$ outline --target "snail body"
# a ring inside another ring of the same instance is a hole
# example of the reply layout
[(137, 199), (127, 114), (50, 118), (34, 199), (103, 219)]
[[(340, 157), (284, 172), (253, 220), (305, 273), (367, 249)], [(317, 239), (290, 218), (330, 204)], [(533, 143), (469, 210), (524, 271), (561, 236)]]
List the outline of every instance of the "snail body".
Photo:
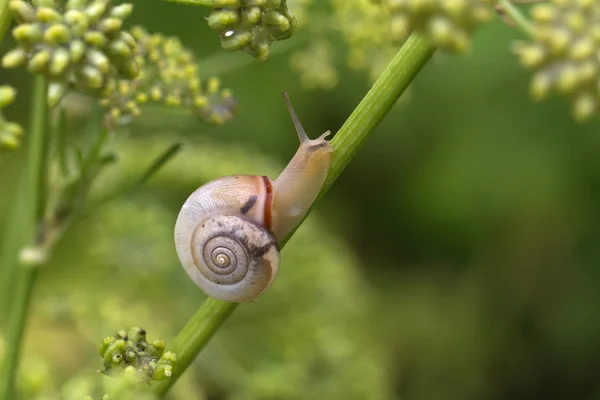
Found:
[(217, 178), (200, 187), (191, 194), (182, 207), (175, 225), (175, 242), (177, 254), (187, 274), (207, 295), (223, 301), (242, 302), (255, 300), (271, 286), (279, 270), (280, 260), (278, 243), (294, 230), (302, 220), (319, 193), (327, 176), (331, 160), (333, 149), (326, 139), (330, 132), (325, 133), (316, 139), (309, 139), (301, 125), (286, 94), (283, 95), (300, 141), (300, 146), (286, 167), (273, 182), (268, 176), (236, 175)]

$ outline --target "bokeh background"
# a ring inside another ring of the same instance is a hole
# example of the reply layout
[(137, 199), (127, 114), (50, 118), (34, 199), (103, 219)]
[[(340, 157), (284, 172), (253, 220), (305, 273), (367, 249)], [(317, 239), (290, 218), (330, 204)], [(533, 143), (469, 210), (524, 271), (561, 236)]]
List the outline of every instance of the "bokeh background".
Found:
[[(582, 126), (572, 121), (567, 100), (555, 99), (539, 104), (528, 99), (529, 72), (520, 67), (509, 46), (522, 35), (497, 18), (477, 32), (469, 55), (436, 54), (282, 253), (283, 266), (275, 286), (255, 304), (241, 305), (170, 394), (175, 399), (600, 399), (600, 275), (600, 126), (597, 118)], [(244, 54), (225, 54), (204, 20), (209, 10), (154, 0), (136, 0), (129, 24), (143, 24), (148, 31), (177, 36), (202, 60), (201, 74), (217, 74), (238, 100), (238, 116), (226, 126), (209, 126), (183, 111), (149, 108), (112, 144), (121, 161), (103, 175), (94, 192), (100, 196), (120, 181), (140, 172), (161, 149), (178, 140), (186, 143), (185, 149), (139, 192), (95, 212), (68, 232), (36, 287), (20, 379), (20, 394), (23, 399), (80, 399), (107, 378), (96, 372), (102, 365), (97, 350), (103, 337), (133, 325), (145, 327), (151, 338), (172, 339), (205, 297), (178, 265), (171, 234), (180, 205), (195, 188), (210, 179), (235, 172), (276, 176), (296, 150), (297, 141), (280, 93), (287, 90), (310, 136), (339, 128), (372, 84), (372, 70), (354, 68), (348, 57), (352, 45), (339, 30), (331, 4), (318, 1), (302, 19), (313, 25), (288, 41), (274, 44), (272, 56), (263, 64)], [(0, 226), (4, 226), (24, 154), (17, 152), (0, 159)], [(2, 71), (0, 81), (19, 88), (18, 99), (6, 114), (26, 124), (30, 81), (25, 71)], [(325, 88), (299, 68), (298, 51), (316, 43), (312, 71), (327, 73)], [(86, 118), (87, 102), (74, 101), (71, 110), (74, 128)], [(2, 45), (2, 53), (13, 45), (9, 38)]]

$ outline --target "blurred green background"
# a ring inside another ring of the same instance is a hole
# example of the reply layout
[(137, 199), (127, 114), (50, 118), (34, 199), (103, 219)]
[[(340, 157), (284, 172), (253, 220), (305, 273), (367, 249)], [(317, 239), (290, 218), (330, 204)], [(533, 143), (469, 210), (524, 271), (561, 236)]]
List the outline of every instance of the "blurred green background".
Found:
[[(528, 98), (529, 72), (520, 67), (509, 46), (520, 34), (496, 19), (476, 33), (471, 54), (464, 56), (436, 54), (367, 143), (282, 253), (282, 270), (275, 285), (259, 302), (241, 306), (177, 385), (172, 398), (191, 399), (600, 399), (600, 313), (594, 310), (600, 301), (600, 131), (597, 118), (584, 126), (573, 123), (567, 102), (559, 98), (537, 105)], [(158, 109), (147, 110), (113, 143), (121, 161), (103, 176), (95, 190), (100, 195), (122, 178), (138, 173), (162, 149), (174, 141), (185, 141), (185, 150), (140, 192), (113, 204), (72, 227), (38, 283), (29, 325), (20, 386), (22, 399), (74, 398), (93, 392), (92, 383), (108, 379), (95, 372), (102, 366), (96, 350), (103, 338), (131, 325), (144, 326), (152, 338), (172, 339), (205, 297), (178, 265), (171, 234), (180, 205), (199, 184), (224, 174), (244, 173), (277, 175), (296, 150), (297, 141), (280, 93), (288, 90), (301, 121), (311, 136), (339, 128), (370, 87), (369, 72), (350, 69), (347, 62), (348, 47), (342, 35), (329, 34), (338, 84), (329, 90), (309, 90), (290, 66), (290, 55), (315, 33), (300, 30), (263, 64), (244, 54), (223, 54), (216, 35), (204, 23), (208, 10), (153, 0), (135, 1), (131, 24), (143, 24), (148, 31), (177, 36), (204, 61), (206, 75), (216, 73), (237, 98), (239, 114), (229, 125), (210, 127), (183, 112)], [(0, 225), (4, 227), (23, 156), (21, 151), (0, 159)], [(2, 71), (0, 81), (17, 87), (20, 95), (6, 114), (26, 125), (30, 82), (25, 71)], [(75, 120), (85, 118), (85, 102), (73, 111)], [(12, 46), (11, 38), (2, 43), (2, 53)]]

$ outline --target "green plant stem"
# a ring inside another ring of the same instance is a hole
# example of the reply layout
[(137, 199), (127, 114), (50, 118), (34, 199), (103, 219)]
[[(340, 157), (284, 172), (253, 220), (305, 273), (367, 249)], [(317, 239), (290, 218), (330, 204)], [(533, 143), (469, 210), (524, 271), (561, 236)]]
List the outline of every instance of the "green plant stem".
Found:
[(530, 37), (533, 37), (535, 30), (532, 24), (510, 0), (498, 0), (497, 4), (501, 6), (511, 18), (515, 23), (524, 33)]
[[(40, 76), (34, 76), (30, 126), (28, 133), (28, 161), (26, 169), (22, 202), (16, 203), (17, 210), (13, 211), (20, 215), (19, 236), (22, 240), (18, 243), (17, 252), (25, 244), (35, 244), (37, 225), (40, 217), (39, 208), (40, 187), (44, 186), (41, 181), (45, 148), (44, 144), (47, 108), (46, 103), (47, 85), (45, 79)], [(39, 270), (38, 266), (24, 263), (21, 259), (17, 266), (15, 293), (8, 305), (9, 316), (6, 339), (6, 348), (0, 380), (0, 400), (6, 400), (13, 399), (14, 383), (18, 368), (24, 329), (30, 302), (31, 293)], [(10, 234), (18, 235), (17, 231)], [(3, 268), (10, 267), (6, 264)]]
[(11, 13), (9, 9), (9, 0), (0, 0), (0, 44), (4, 37), (6, 31), (10, 23), (11, 19)]
[[(362, 145), (391, 109), (398, 99), (436, 50), (426, 37), (413, 33), (338, 132), (331, 143), (335, 150), (329, 175), (320, 196), (327, 191), (358, 151)], [(208, 298), (191, 318), (177, 336), (171, 348), (177, 355), (177, 362), (174, 368), (172, 377), (155, 385), (153, 390), (162, 397), (192, 362), (208, 341), (239, 305)], [(280, 244), (281, 249), (287, 242), (293, 233)]]
[(213, 5), (213, 1), (211, 0), (168, 0), (166, 1), (182, 4), (207, 7), (212, 7)]

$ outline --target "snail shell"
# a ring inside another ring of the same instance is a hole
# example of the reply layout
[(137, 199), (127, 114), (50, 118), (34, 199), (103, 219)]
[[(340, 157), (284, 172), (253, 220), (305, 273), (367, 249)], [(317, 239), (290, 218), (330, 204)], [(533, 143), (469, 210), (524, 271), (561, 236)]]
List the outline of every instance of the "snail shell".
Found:
[(182, 207), (175, 226), (175, 237), (176, 251), (187, 274), (207, 295), (223, 301), (242, 302), (254, 300), (264, 292), (273, 282), (279, 269), (280, 259), (277, 241), (271, 231), (272, 184), (268, 177), (244, 175), (237, 175), (217, 179), (202, 186), (192, 193)]
[(280, 260), (278, 242), (287, 237), (303, 220), (323, 185), (327, 176), (333, 153), (333, 148), (327, 138), (329, 130), (314, 140), (308, 137), (291, 105), (288, 96), (284, 93), (284, 98), (300, 141), (300, 146), (286, 167), (273, 182), (267, 176), (239, 175), (218, 178), (202, 186), (192, 193), (182, 207), (175, 226), (175, 242), (178, 256), (188, 275), (207, 295), (223, 301), (242, 302), (257, 299), (273, 282), (279, 269)]

